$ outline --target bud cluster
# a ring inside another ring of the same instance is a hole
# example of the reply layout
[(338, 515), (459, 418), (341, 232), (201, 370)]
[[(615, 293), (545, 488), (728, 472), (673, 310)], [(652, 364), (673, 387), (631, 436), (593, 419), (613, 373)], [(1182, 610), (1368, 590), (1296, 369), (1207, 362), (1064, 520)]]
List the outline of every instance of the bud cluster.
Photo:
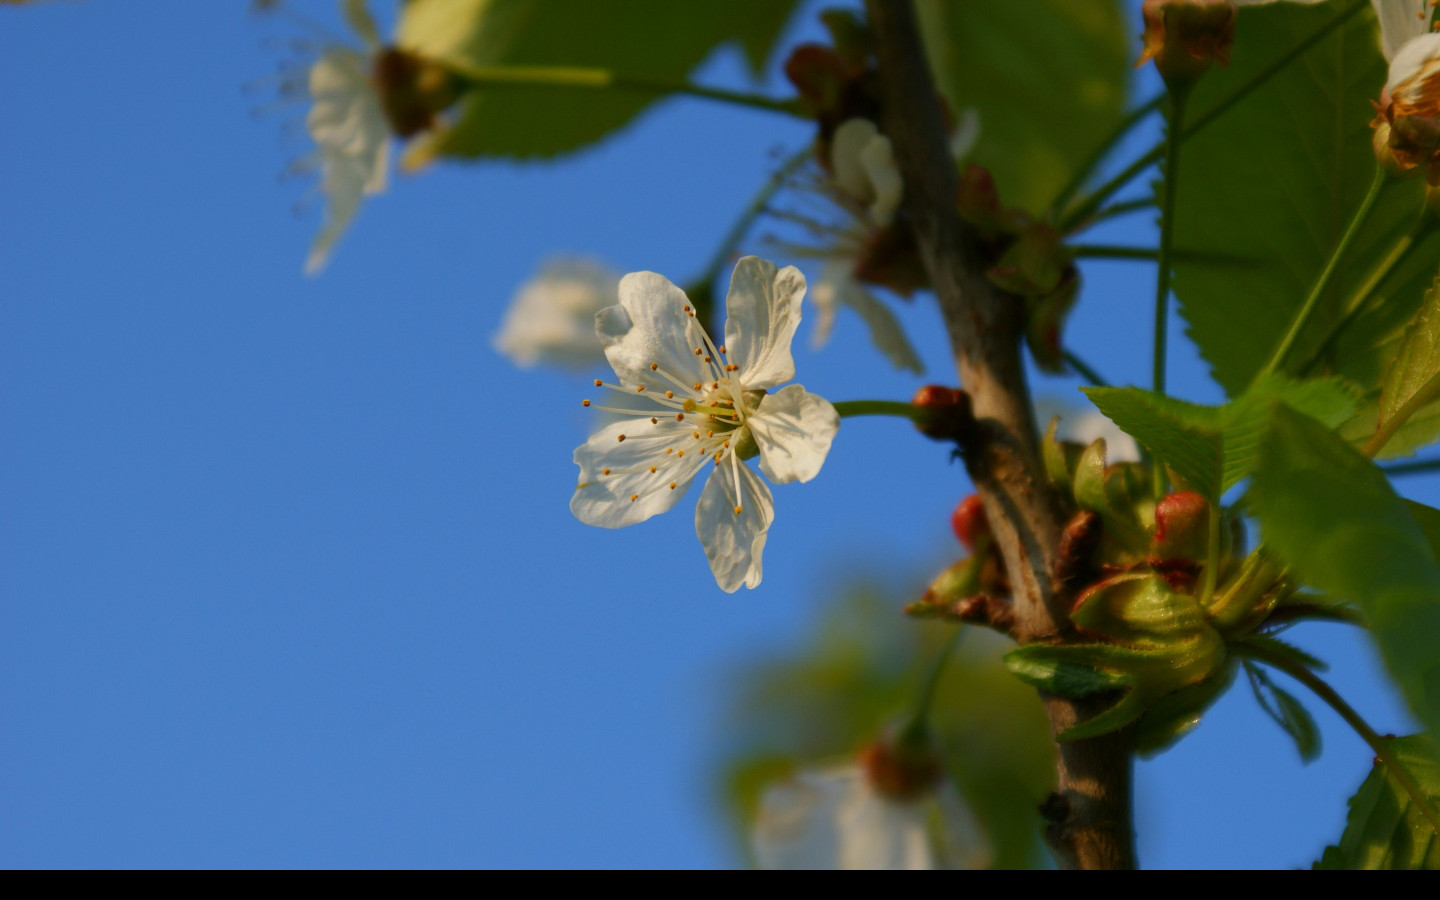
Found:
[(1143, 48), (1139, 64), (1154, 60), (1157, 69), (1171, 91), (1186, 89), (1206, 73), (1212, 63), (1228, 64), (1235, 37), (1235, 25), (1238, 12), (1236, 4), (1227, 0), (1145, 0), (1141, 7), (1144, 23)]

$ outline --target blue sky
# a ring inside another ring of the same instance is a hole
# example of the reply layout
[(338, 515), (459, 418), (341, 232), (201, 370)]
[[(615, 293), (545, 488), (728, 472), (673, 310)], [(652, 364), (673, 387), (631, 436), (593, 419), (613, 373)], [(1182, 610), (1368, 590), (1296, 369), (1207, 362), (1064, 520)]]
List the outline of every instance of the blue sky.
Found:
[[(276, 176), (308, 146), (282, 134), (301, 106), (252, 115), (271, 95), (244, 92), (285, 57), (268, 39), (302, 32), (251, 18), (245, 4), (92, 1), (0, 11), (5, 214), (0, 218), (0, 680), (0, 866), (729, 866), (735, 861), (711, 782), (730, 672), (738, 660), (801, 645), (837, 572), (858, 564), (931, 571), (953, 553), (947, 514), (966, 488), (942, 451), (891, 420), (848, 421), (817, 482), (780, 488), (761, 589), (726, 596), (715, 589), (685, 510), (618, 533), (585, 528), (568, 513), (587, 374), (516, 371), (489, 346), (511, 292), (554, 252), (592, 253), (618, 268), (692, 278), (780, 152), (803, 146), (809, 129), (785, 118), (682, 99), (659, 104), (620, 136), (555, 165), (443, 165), (368, 203), (322, 278), (300, 276), (319, 211), (292, 213), (310, 185)], [(1312, 704), (1327, 741), (1324, 759), (1305, 768), (1241, 686), (1215, 708), (1195, 735), (1139, 770), (1140, 853), (1147, 866), (1306, 865), (1340, 830), (1346, 798), (1369, 768), (1370, 752), (1326, 710)], [(1074, 344), (1118, 383), (1148, 380), (1150, 267), (1111, 262), (1086, 267), (1087, 292), (1069, 333)], [(822, 353), (796, 344), (802, 381), (829, 399), (909, 397), (920, 380), (890, 372), (849, 318)], [(1383, 731), (1407, 728), (1364, 640), (1335, 626), (1314, 626), (1296, 635), (1333, 664), (1335, 682)], [(950, 381), (937, 314), (923, 301), (901, 311), (935, 378)], [(1202, 402), (1219, 396), (1188, 348), (1174, 354), (1172, 390)], [(700, 71), (706, 83), (739, 84), (739, 55), (722, 51)], [(1093, 237), (1128, 244), (1154, 240), (1142, 215)], [(1406, 492), (1435, 504), (1438, 482), (1412, 478)], [(1036, 393), (1071, 398), (1074, 382), (1045, 378)], [(331, 4), (297, 3), (332, 22)]]

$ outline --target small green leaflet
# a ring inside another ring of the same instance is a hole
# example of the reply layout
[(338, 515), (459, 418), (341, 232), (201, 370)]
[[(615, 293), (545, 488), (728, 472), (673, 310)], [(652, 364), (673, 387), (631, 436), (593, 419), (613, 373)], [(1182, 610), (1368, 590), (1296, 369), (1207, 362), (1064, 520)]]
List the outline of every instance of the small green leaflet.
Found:
[(1289, 693), (1276, 686), (1264, 671), (1249, 661), (1244, 661), (1244, 669), (1257, 702), (1272, 720), (1293, 739), (1302, 760), (1308, 763), (1319, 756), (1321, 745), (1320, 733), (1313, 719), (1303, 705)]
[[(1414, 806), (1409, 795), (1394, 779), (1385, 766), (1376, 764), (1349, 803), (1350, 810), (1343, 835), (1337, 845), (1328, 847), (1313, 868), (1323, 870), (1440, 870), (1440, 837)], [(1391, 747), (1424, 792), (1435, 802), (1440, 803), (1440, 766), (1435, 762), (1437, 749), (1432, 741), (1423, 734), (1389, 740)]]
[[(1440, 282), (1436, 282), (1426, 293), (1419, 310), (1406, 329), (1398, 354), (1383, 380), (1375, 435), (1367, 446), (1373, 454), (1387, 445), (1390, 439), (1420, 411), (1440, 395)], [(1422, 443), (1428, 443), (1440, 434), (1440, 421), (1427, 417), (1428, 426), (1424, 435), (1417, 438)]]

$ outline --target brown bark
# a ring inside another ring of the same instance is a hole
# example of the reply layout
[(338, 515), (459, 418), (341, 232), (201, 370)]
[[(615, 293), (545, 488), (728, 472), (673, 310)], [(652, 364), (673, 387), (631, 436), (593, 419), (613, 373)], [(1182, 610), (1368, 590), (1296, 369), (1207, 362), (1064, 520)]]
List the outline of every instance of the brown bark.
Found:
[[(883, 131), (890, 137), (905, 186), (905, 205), (948, 332), (961, 383), (971, 397), (978, 428), (965, 447), (966, 464), (1002, 552), (1012, 586), (1016, 635), (1023, 642), (1064, 634), (1068, 623), (1064, 599), (1054, 585), (1063, 523), (1056, 500), (1044, 476), (1020, 348), (1024, 324), (1021, 300), (999, 290), (984, 277), (986, 265), (978, 240), (956, 213), (957, 171), (949, 152), (942, 106), (926, 60), (911, 0), (867, 0), (866, 5), (876, 42), (885, 113)], [(1090, 740), (1057, 744), (1057, 788), (1041, 809), (1047, 820), (1046, 837), (1061, 867), (1091, 869), (1132, 868), (1134, 864), (1131, 788), (1132, 759), (1127, 731)], [(1072, 701), (1047, 695), (1043, 700), (1055, 734), (1094, 712)]]

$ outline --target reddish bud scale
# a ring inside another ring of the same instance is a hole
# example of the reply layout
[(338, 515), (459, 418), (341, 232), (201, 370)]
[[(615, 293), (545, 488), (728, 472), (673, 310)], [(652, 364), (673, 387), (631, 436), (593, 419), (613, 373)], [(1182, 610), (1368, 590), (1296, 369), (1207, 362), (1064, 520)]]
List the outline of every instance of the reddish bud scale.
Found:
[(962, 499), (952, 513), (951, 522), (953, 531), (962, 545), (973, 551), (981, 539), (990, 537), (990, 531), (981, 499), (973, 494)]
[(1211, 511), (1209, 502), (1203, 495), (1193, 492), (1180, 492), (1167, 495), (1157, 504), (1155, 512), (1155, 528), (1150, 553), (1153, 563), (1160, 566), (1203, 560), (1206, 554), (1209, 536), (1208, 528)]

